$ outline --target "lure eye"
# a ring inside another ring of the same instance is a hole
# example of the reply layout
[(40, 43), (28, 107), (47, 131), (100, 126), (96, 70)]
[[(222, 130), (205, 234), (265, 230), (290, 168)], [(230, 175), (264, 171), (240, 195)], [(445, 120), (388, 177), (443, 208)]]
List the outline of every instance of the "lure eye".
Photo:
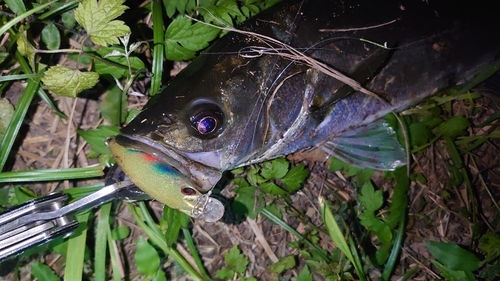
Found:
[(200, 99), (193, 102), (190, 106), (187, 112), (189, 122), (191, 126), (199, 137), (206, 138), (212, 138), (218, 135), (222, 130), (224, 119), (224, 115), (220, 107), (215, 102), (208, 100), (204, 99)]
[(182, 194), (189, 196), (191, 195), (195, 195), (197, 193), (195, 189), (188, 187), (183, 187), (181, 190)]

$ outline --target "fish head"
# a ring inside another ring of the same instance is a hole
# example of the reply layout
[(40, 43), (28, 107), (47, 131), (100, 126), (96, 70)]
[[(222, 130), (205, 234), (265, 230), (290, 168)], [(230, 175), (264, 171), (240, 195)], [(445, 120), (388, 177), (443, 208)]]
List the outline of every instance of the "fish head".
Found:
[[(203, 54), (172, 80), (161, 93), (152, 97), (141, 113), (125, 127), (114, 141), (124, 147), (157, 157), (162, 163), (178, 172), (178, 177), (182, 179), (177, 191), (182, 191), (182, 185), (186, 184), (194, 189), (195, 197), (204, 192), (211, 190), (220, 179), (224, 171), (234, 167), (264, 142), (265, 110), (260, 94), (266, 67), (267, 59), (246, 61), (237, 56)], [(154, 198), (170, 206), (171, 192), (152, 190), (165, 188), (160, 185), (147, 188), (137, 185)], [(137, 175), (127, 172), (123, 165), (134, 160), (122, 160), (121, 167), (135, 183)], [(192, 198), (184, 196), (175, 200), (187, 200)], [(114, 155), (119, 155), (111, 149)]]

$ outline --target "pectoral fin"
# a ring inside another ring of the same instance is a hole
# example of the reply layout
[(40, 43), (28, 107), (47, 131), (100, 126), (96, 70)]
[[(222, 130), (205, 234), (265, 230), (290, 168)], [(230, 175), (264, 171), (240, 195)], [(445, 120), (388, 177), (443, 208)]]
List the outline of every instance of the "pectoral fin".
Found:
[(393, 170), (406, 164), (406, 153), (395, 137), (394, 129), (390, 128), (382, 119), (366, 126), (360, 127), (350, 131), (335, 139), (326, 143), (322, 148), (327, 153), (332, 156), (336, 157), (352, 165), (363, 168), (370, 168), (380, 170)]

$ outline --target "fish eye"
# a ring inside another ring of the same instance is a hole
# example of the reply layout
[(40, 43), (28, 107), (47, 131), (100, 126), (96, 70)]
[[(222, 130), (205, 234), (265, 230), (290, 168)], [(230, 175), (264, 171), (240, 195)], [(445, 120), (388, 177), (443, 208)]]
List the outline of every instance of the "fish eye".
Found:
[(193, 195), (194, 195), (198, 192), (194, 189), (189, 187), (184, 187), (182, 188), (181, 189), (181, 193), (188, 196)]
[(188, 109), (187, 113), (190, 124), (199, 137), (206, 138), (212, 138), (218, 135), (222, 130), (224, 119), (224, 115), (219, 105), (212, 101), (204, 99), (200, 99), (192, 103)]

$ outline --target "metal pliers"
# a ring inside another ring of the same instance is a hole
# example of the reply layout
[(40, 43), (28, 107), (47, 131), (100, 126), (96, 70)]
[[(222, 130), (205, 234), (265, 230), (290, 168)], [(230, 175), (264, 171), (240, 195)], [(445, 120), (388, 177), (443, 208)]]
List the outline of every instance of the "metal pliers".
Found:
[(98, 191), (71, 203), (67, 204), (68, 195), (61, 193), (54, 193), (32, 200), (8, 210), (0, 213), (0, 262), (17, 256), (28, 249), (47, 243), (58, 237), (68, 238), (76, 229), (78, 225), (77, 221), (73, 217), (74, 214), (91, 209), (116, 199), (133, 201), (150, 199), (150, 197), (134, 185), (117, 166), (115, 166), (110, 169), (106, 178), (106, 186)]

